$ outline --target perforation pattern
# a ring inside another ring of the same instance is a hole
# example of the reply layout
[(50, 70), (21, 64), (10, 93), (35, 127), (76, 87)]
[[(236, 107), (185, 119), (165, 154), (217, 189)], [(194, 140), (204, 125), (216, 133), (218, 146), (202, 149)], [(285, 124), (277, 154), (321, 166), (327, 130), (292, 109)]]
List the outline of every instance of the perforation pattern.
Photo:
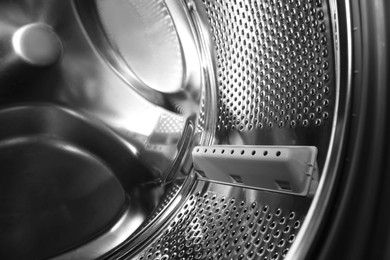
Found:
[(153, 259), (159, 260), (178, 259), (281, 259), (287, 254), (301, 225), (302, 217), (295, 212), (287, 209), (276, 208), (257, 201), (247, 203), (232, 197), (219, 197), (211, 192), (199, 192), (188, 198), (186, 202), (164, 233), (147, 248), (135, 258), (140, 260)]
[(243, 1), (213, 0), (203, 0), (213, 35), (217, 54), (219, 90), (220, 96), (218, 130), (223, 131), (246, 131), (273, 127), (322, 126), (330, 117), (332, 112), (331, 107), (334, 94), (334, 70), (331, 31), (328, 14), (328, 7), (326, 1), (318, 0), (290, 0), (286, 1), (274, 0), (247, 0)]
[(174, 198), (178, 193), (180, 189), (180, 186), (177, 184), (172, 184), (172, 186), (165, 192), (164, 196), (161, 200), (160, 204), (148, 219), (143, 225), (144, 226), (145, 226), (155, 219), (158, 215), (164, 211), (173, 200)]
[(206, 118), (205, 109), (205, 91), (206, 90), (202, 89), (202, 93), (201, 98), (200, 107), (198, 119), (197, 126), (198, 130), (201, 132), (205, 130), (205, 116)]
[(180, 134), (184, 126), (185, 122), (184, 118), (180, 116), (178, 116), (174, 114), (170, 114), (166, 113), (167, 114), (162, 114), (159, 119), (154, 130), (155, 133), (164, 134), (171, 134), (178, 133)]
[(183, 82), (184, 65), (183, 60), (182, 47), (171, 15), (163, 0), (146, 1), (142, 0), (110, 1), (96, 1), (99, 20), (110, 44), (114, 48), (110, 51), (121, 57), (137, 78), (149, 87), (163, 93), (173, 93), (181, 89)]

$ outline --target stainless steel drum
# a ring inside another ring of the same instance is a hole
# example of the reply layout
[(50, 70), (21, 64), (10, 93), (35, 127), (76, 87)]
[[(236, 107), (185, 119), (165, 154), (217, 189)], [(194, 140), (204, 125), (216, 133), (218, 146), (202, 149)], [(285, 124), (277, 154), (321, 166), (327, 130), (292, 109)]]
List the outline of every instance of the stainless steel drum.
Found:
[[(378, 202), (367, 217), (356, 218), (351, 224), (366, 226), (380, 208), (380, 185), (387, 163), (383, 155), (386, 148), (386, 103), (388, 27), (384, 13), (389, 4), (379, 0), (371, 6), (364, 1), (309, 0), (148, 0), (109, 0), (29, 1), (0, 1), (0, 161), (2, 165), (0, 176), (0, 259), (7, 259), (249, 259), (327, 259), (337, 256), (347, 259), (366, 258), (367, 240), (352, 239), (343, 254), (336, 253), (343, 238), (370, 234), (347, 226), (355, 206), (353, 197), (359, 198), (365, 206)], [(375, 256), (380, 258), (386, 255), (382, 247), (386, 232), (377, 232), (375, 237), (378, 250)], [(373, 142), (360, 142), (368, 136)]]

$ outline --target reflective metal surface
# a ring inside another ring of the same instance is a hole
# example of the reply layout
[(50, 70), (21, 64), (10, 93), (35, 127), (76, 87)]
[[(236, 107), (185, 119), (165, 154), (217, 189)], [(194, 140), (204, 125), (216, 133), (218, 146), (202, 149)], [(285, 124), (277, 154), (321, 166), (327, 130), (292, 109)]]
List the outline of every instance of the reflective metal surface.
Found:
[[(93, 259), (97, 258), (120, 259), (230, 259), (283, 259), (291, 249), (294, 256), (314, 238), (309, 232), (319, 227), (322, 214), (319, 203), (326, 203), (340, 157), (348, 100), (348, 90), (349, 64), (340, 63), (341, 57), (348, 61), (348, 45), (341, 54), (337, 12), (334, 1), (260, 1), (158, 0), (152, 1), (130, 0), (107, 1), (99, 0), (49, 1), (0, 1), (0, 161), (6, 165), (2, 184), (0, 208), (0, 240), (7, 246), (0, 246), (0, 256), (17, 259), (22, 258)], [(193, 169), (191, 153), (195, 145), (206, 147), (213, 144), (227, 146), (314, 146), (318, 152), (315, 185), (302, 196), (265, 190), (259, 185), (231, 185), (203, 179)], [(31, 241), (14, 255), (18, 244)], [(20, 208), (28, 214), (19, 222)], [(343, 65), (346, 69), (344, 78), (339, 74)], [(320, 181), (319, 191), (315, 194), (318, 177)], [(51, 239), (59, 233), (62, 239)]]
[[(20, 1), (16, 3), (6, 1), (1, 3), (4, 14), (2, 18), (1, 45), (2, 50), (0, 62), (1, 86), (0, 93), (2, 104), (10, 104), (29, 101), (60, 104), (82, 112), (102, 121), (129, 142), (134, 148), (139, 159), (159, 176), (167, 174), (174, 159), (178, 154), (177, 145), (184, 129), (188, 118), (196, 116), (200, 102), (200, 89), (198, 94), (194, 91), (177, 93), (177, 98), (167, 95), (162, 97), (163, 102), (157, 102), (161, 107), (147, 101), (133, 90), (132, 85), (118, 77), (105, 62), (97, 55), (89, 44), (70, 1), (58, 1), (46, 2), (40, 1), (28, 2)], [(52, 30), (60, 39), (64, 49), (61, 60), (51, 66), (39, 67), (20, 60), (10, 44), (15, 33), (24, 26), (35, 23), (44, 24)], [(15, 21), (9, 17), (9, 13), (17, 14), (25, 18)], [(202, 81), (199, 75), (191, 75), (191, 81)], [(169, 117), (169, 123), (165, 120)], [(166, 128), (161, 131), (162, 126)]]
[[(247, 146), (252, 145), (309, 145), (318, 147), (318, 158), (319, 174), (322, 179), (321, 189), (310, 211), (309, 219), (304, 222), (304, 233), (295, 233), (299, 238), (299, 244), (291, 243), (288, 248), (293, 247), (293, 254), (297, 254), (297, 248), (303, 247), (302, 241), (309, 242), (313, 237), (307, 225), (319, 224), (321, 220), (312, 217), (313, 211), (321, 211), (321, 207), (318, 203), (318, 196), (325, 196), (334, 186), (328, 181), (335, 177), (337, 165), (342, 145), (346, 108), (348, 104), (348, 88), (343, 89), (340, 85), (339, 42), (337, 23), (338, 19), (332, 2), (324, 1), (185, 1), (195, 27), (212, 56), (219, 94), (218, 119), (215, 144)], [(154, 226), (160, 232), (153, 237), (145, 236), (143, 245), (128, 243), (109, 257), (127, 259), (173, 259), (181, 257), (199, 259), (244, 259), (248, 258), (261, 259), (280, 259), (288, 256), (284, 250), (284, 242), (275, 250), (275, 243), (258, 248), (250, 241), (248, 248), (244, 248), (245, 241), (240, 240), (240, 235), (247, 236), (233, 229), (234, 234), (226, 238), (227, 247), (222, 248), (217, 226), (213, 221), (220, 216), (213, 209), (213, 205), (218, 208), (218, 202), (206, 208), (204, 219), (209, 217), (211, 227), (205, 228), (205, 232), (194, 233), (191, 223), (198, 224), (197, 210), (191, 212), (191, 204), (181, 201), (184, 208), (176, 209), (170, 219), (171, 227), (163, 224)], [(293, 195), (285, 195), (288, 201), (286, 207), (301, 209), (302, 219), (307, 215), (315, 190), (309, 196), (303, 199)], [(235, 191), (245, 195), (248, 189), (239, 188), (235, 185), (214, 184), (224, 186), (215, 193), (216, 197), (224, 195), (229, 196)], [(203, 192), (207, 194), (213, 187), (209, 180), (202, 179), (206, 184)], [(280, 193), (270, 193), (270, 199), (280, 202)], [(305, 207), (299, 208), (299, 199), (305, 200)], [(201, 111), (200, 120), (207, 118), (208, 114)], [(260, 196), (259, 201), (263, 202), (267, 199)]]
[[(124, 61), (139, 79), (147, 86), (163, 93), (172, 93), (180, 91), (183, 86), (184, 76), (185, 76), (184, 55), (182, 51), (175, 25), (170, 14), (163, 1), (153, 1), (132, 0), (128, 1), (96, 1), (96, 8), (104, 31), (107, 36), (109, 42), (118, 52), (117, 56), (122, 57)], [(196, 66), (198, 70), (200, 66)]]
[[(180, 2), (166, 2), (159, 0), (146, 2), (137, 0), (125, 1), (101, 1), (89, 0), (87, 1), (75, 1), (75, 5), (82, 23), (94, 46), (117, 74), (130, 86), (144, 97), (153, 103), (164, 107), (170, 110), (178, 110), (184, 114), (197, 113), (203, 78), (199, 58), (199, 49), (186, 17), (185, 10)], [(169, 10), (166, 8), (171, 5)]]
[[(155, 185), (145, 185), (142, 187), (134, 187), (128, 194), (128, 206), (121, 216), (106, 230), (93, 239), (74, 248), (65, 251), (61, 254), (49, 259), (61, 260), (72, 259), (95, 259), (100, 258), (107, 253), (123, 244), (127, 240), (136, 238), (140, 230), (147, 229), (149, 221), (153, 220), (158, 216), (160, 216), (161, 211), (166, 209), (166, 206), (172, 202), (171, 200), (181, 188), (180, 182), (178, 186), (167, 185), (163, 187)], [(151, 216), (149, 212), (153, 212)]]
[(108, 259), (137, 259), (141, 260), (156, 259), (280, 259), (286, 255), (294, 241), (304, 219), (305, 213), (310, 203), (310, 199), (306, 198), (254, 190), (207, 182), (198, 181), (180, 206), (170, 218), (163, 229), (159, 230), (138, 252), (133, 249), (126, 254), (115, 254), (108, 257)]
[[(1, 109), (0, 114), (0, 159), (2, 166), (0, 188), (0, 231), (0, 255), (4, 258), (20, 259), (29, 257), (44, 258), (60, 252), (67, 248), (87, 241), (101, 232), (118, 217), (126, 206), (125, 192), (120, 183), (121, 175), (124, 179), (129, 169), (127, 160), (131, 155), (131, 151), (125, 143), (108, 132), (97, 129), (87, 121), (70, 111), (52, 106), (33, 105)], [(142, 180), (136, 177), (132, 181), (133, 185)], [(94, 140), (99, 139), (99, 144)]]
[(61, 57), (62, 51), (62, 44), (60, 40), (50, 27), (43, 24), (35, 23), (37, 24), (29, 24), (24, 26), (20, 28), (13, 34), (12, 41), (12, 45), (15, 53), (24, 61), (33, 65), (38, 66), (46, 66), (50, 65), (54, 63)]
[[(215, 110), (215, 95), (211, 96), (211, 90), (202, 88), (213, 84), (206, 69), (201, 64), (203, 59), (202, 48), (188, 19), (185, 5), (180, 2), (170, 2), (168, 15), (166, 7), (157, 12), (169, 20), (171, 15), (184, 22), (160, 24), (155, 20), (149, 25), (138, 19), (151, 17), (139, 13), (146, 7), (141, 2), (132, 4), (140, 11), (130, 18), (125, 11), (119, 16), (111, 12), (111, 6), (101, 6), (98, 18), (92, 15), (90, 1), (0, 1), (0, 159), (4, 166), (0, 182), (5, 187), (2, 191), (0, 227), (0, 256), (13, 259), (53, 257), (60, 254), (65, 258), (79, 257), (93, 259), (105, 253), (130, 237), (155, 210), (175, 178), (183, 179), (189, 172), (191, 147), (200, 143), (208, 144), (212, 138), (215, 121), (211, 116), (199, 128), (198, 119), (202, 94), (206, 101), (202, 104), (206, 111)], [(113, 50), (111, 45), (98, 45), (114, 20), (113, 28), (125, 18), (134, 19), (139, 22), (132, 27), (122, 26), (134, 38), (144, 32), (137, 26), (149, 26), (149, 34), (135, 42), (130, 38), (113, 38), (122, 48), (112, 56), (103, 54)], [(88, 27), (89, 19), (94, 23), (104, 22), (103, 37), (94, 38), (94, 30)], [(131, 57), (128, 65), (115, 67), (109, 57), (122, 58)], [(158, 31), (164, 27), (171, 34), (159, 34), (160, 44), (156, 44), (153, 28)], [(129, 46), (141, 48), (142, 52), (125, 48), (127, 41), (131, 41)], [(139, 59), (132, 59), (134, 55), (141, 55)], [(21, 213), (25, 220), (18, 219)], [(23, 242), (23, 246), (21, 250), (18, 245)]]
[(328, 152), (328, 157), (323, 172), (324, 173), (319, 184), (318, 190), (310, 208), (307, 214), (308, 221), (303, 223), (302, 230), (297, 237), (297, 241), (292, 248), (290, 253), (286, 259), (298, 259), (303, 257), (310, 251), (314, 241), (323, 223), (327, 208), (323, 205), (328, 205), (332, 195), (339, 172), (339, 168), (342, 163), (345, 146), (345, 137), (349, 120), (348, 114), (350, 113), (352, 84), (352, 46), (351, 7), (349, 1), (340, 1), (330, 0), (329, 3), (332, 16), (332, 24), (335, 42), (334, 49), (336, 57), (336, 68), (339, 73), (337, 74), (336, 87), (340, 90), (338, 96), (336, 96), (336, 119), (333, 123), (333, 131), (330, 143), (330, 148)]
[(325, 161), (333, 124), (335, 101), (337, 93), (335, 86), (335, 66), (332, 29), (328, 1), (292, 1), (288, 2), (278, 1), (221, 1), (200, 1), (199, 8), (205, 8), (209, 24), (210, 32), (213, 36), (216, 53), (219, 97), (217, 134), (218, 142), (224, 144), (249, 145), (307, 145), (316, 146), (319, 150), (319, 168), (322, 169)]

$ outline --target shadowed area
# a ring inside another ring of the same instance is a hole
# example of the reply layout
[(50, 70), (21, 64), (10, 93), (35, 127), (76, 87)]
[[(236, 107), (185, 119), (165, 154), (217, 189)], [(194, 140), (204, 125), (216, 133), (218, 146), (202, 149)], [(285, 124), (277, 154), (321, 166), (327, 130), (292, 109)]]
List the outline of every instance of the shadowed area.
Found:
[[(125, 182), (129, 188), (148, 177), (147, 171), (131, 159), (131, 152), (125, 144), (107, 129), (101, 128), (70, 110), (54, 106), (36, 104), (2, 109), (0, 113), (0, 162), (2, 166), (0, 177), (0, 259), (40, 259), (55, 255), (94, 238), (113, 224), (126, 206), (126, 196), (121, 182)], [(134, 171), (140, 171), (141, 175), (129, 174)]]

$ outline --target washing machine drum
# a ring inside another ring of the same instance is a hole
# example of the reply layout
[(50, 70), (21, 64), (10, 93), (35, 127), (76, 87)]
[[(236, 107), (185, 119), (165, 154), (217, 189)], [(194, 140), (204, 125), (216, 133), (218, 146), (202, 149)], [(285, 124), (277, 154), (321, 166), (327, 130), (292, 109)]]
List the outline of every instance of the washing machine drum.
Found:
[[(0, 175), (0, 257), (4, 259), (277, 259), (327, 258), (337, 256), (338, 242), (353, 236), (352, 227), (345, 226), (355, 205), (353, 197), (362, 198), (378, 188), (386, 161), (381, 155), (385, 150), (387, 61), (386, 43), (388, 39), (384, 0), (370, 7), (367, 3), (329, 0), (248, 0), (244, 1), (212, 0), (108, 0), (42, 1), (0, 2), (0, 160), (3, 166)], [(352, 239), (343, 254), (343, 258), (356, 257), (369, 246), (362, 246), (360, 251), (348, 250), (360, 244)], [(379, 200), (378, 196), (369, 196), (365, 206)], [(355, 219), (354, 224), (365, 225), (368, 218)], [(383, 250), (378, 249), (376, 256), (381, 257)], [(368, 136), (372, 142), (360, 142)], [(377, 233), (378, 240), (385, 235)]]

